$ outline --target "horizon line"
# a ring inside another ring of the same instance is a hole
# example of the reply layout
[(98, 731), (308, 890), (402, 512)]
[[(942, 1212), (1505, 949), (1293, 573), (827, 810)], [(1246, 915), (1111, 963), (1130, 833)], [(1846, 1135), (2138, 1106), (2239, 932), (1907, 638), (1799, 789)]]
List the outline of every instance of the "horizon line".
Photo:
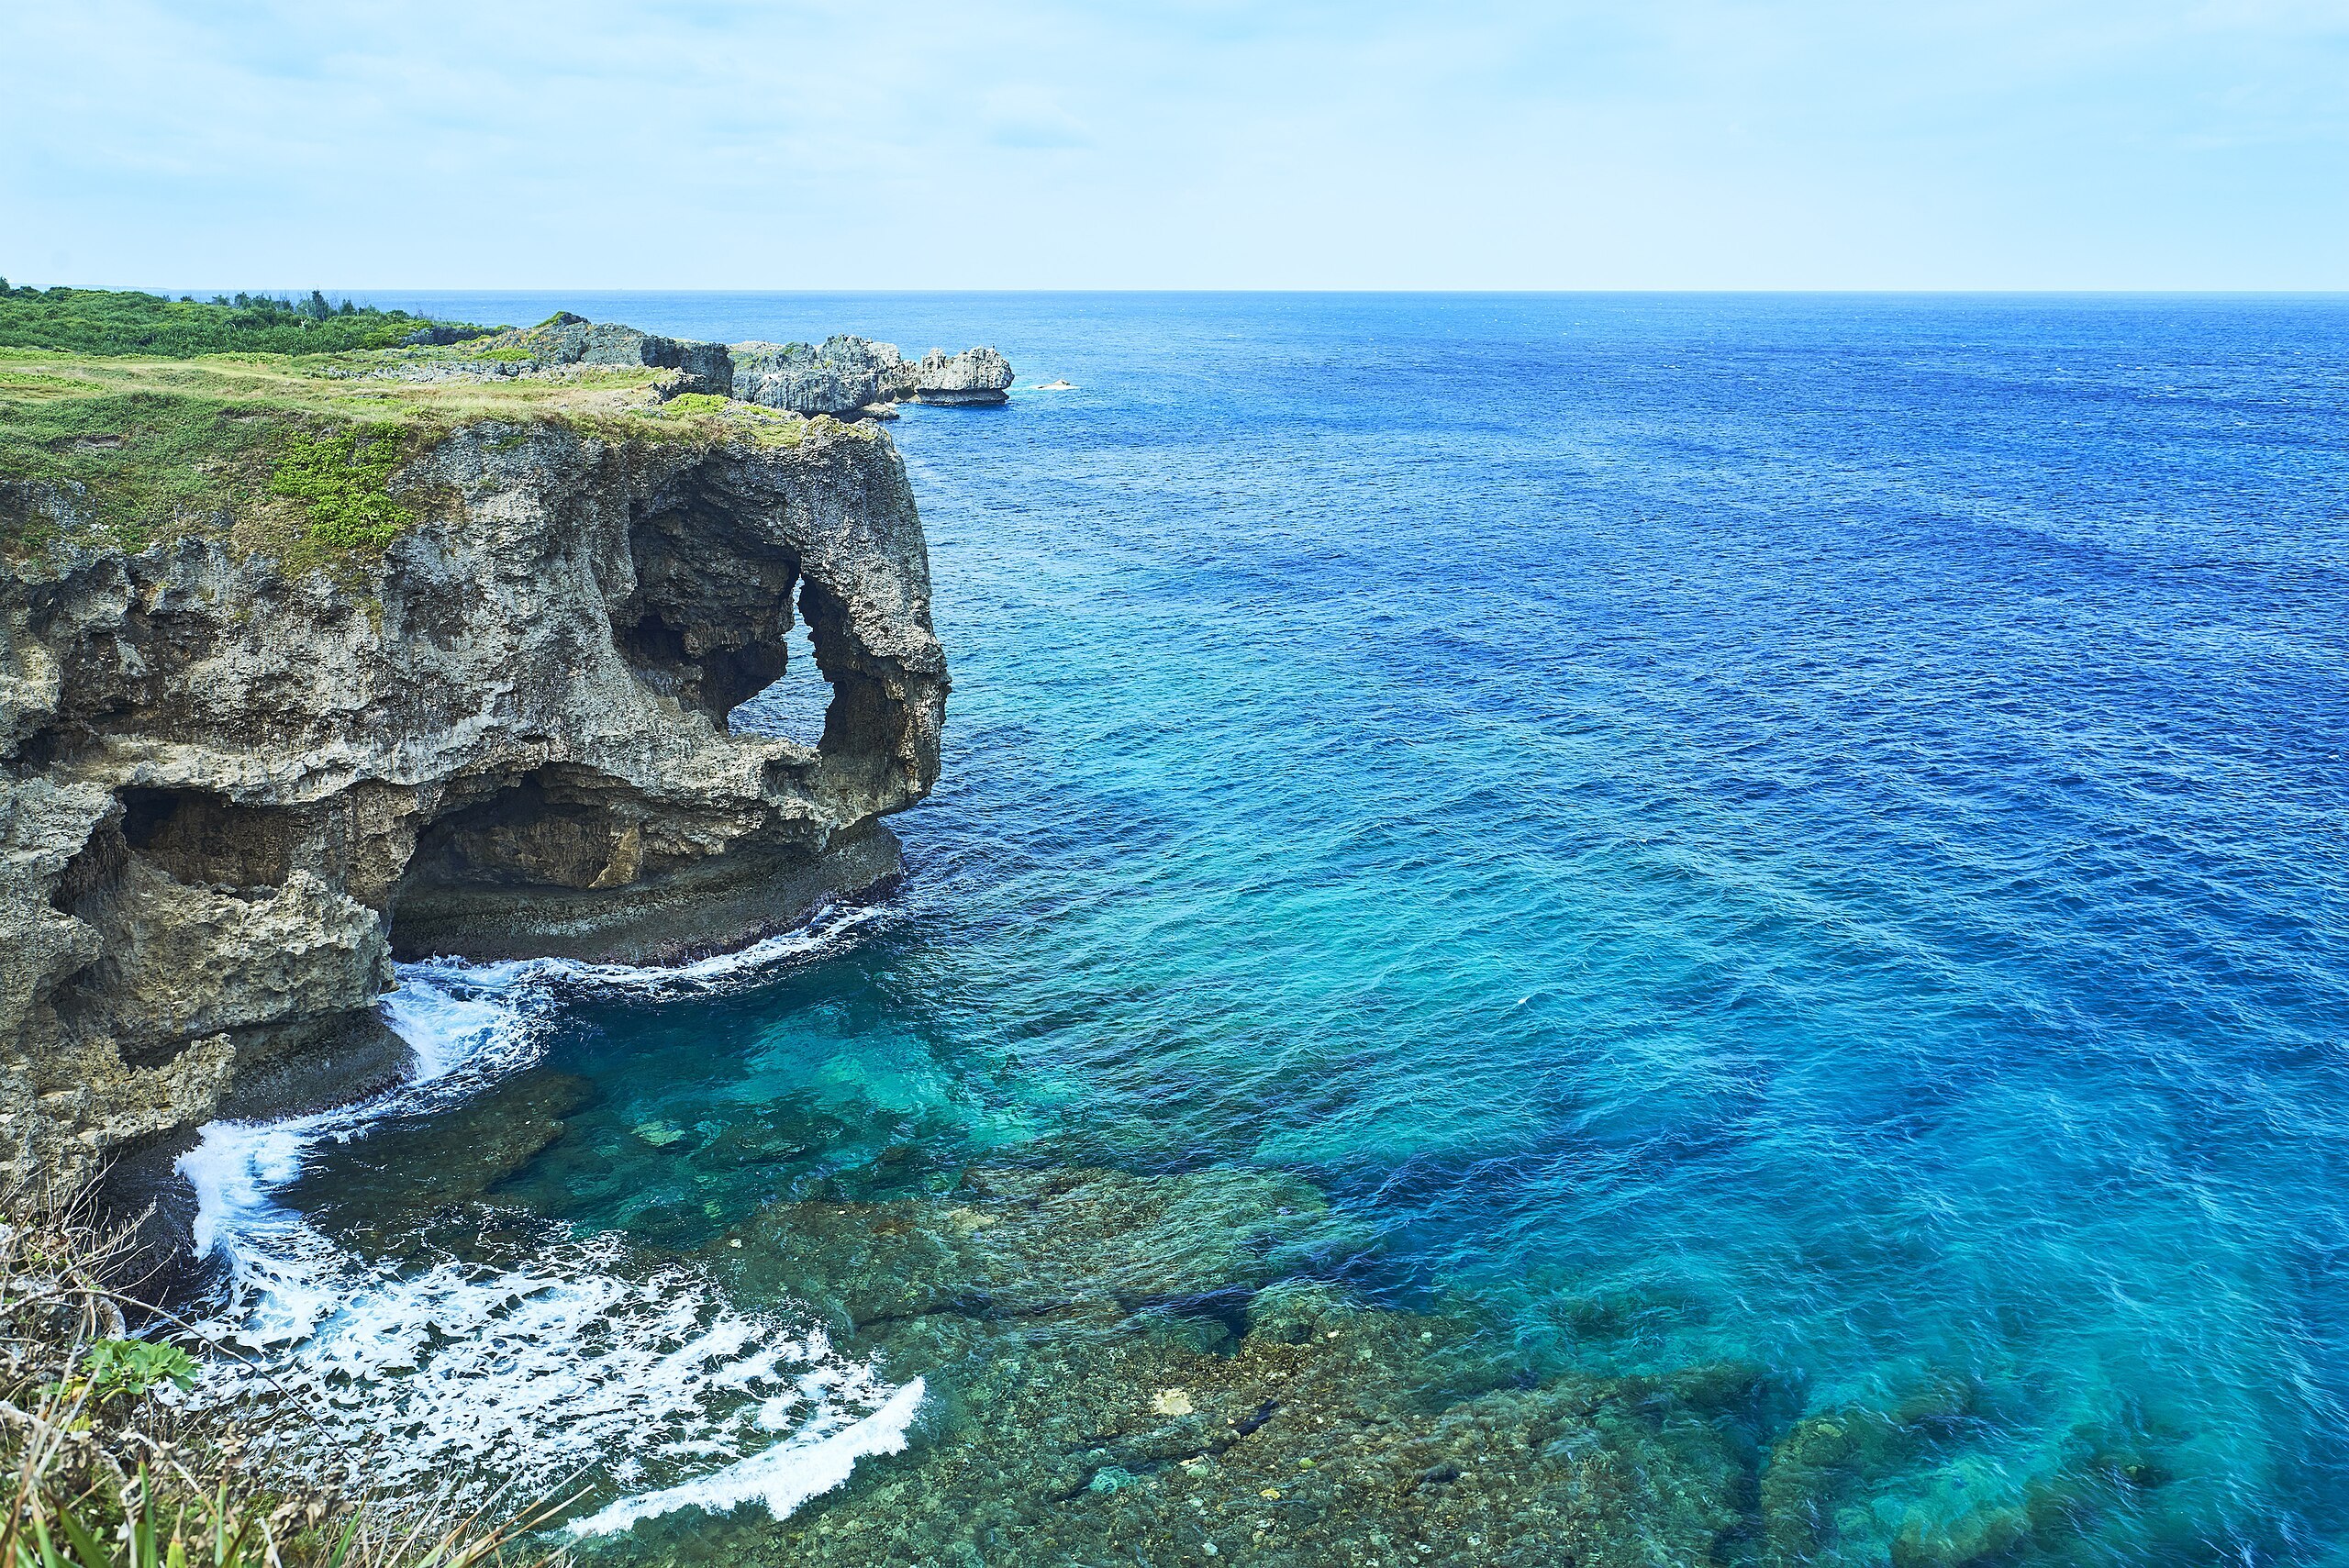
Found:
[(98, 283), (61, 284), (17, 282), (15, 286), (149, 293), (169, 298), (240, 292), (250, 294), (306, 294), (313, 290), (351, 297), (370, 293), (540, 295), (567, 294), (838, 295), (1191, 295), (1312, 297), (1340, 295), (1386, 295), (1512, 297), (1629, 296), (1754, 297), (1822, 297), (2324, 298), (2349, 297), (2349, 287), (2067, 287), (2062, 286), (1864, 287), (1445, 287), (1336, 285), (1310, 287), (956, 287), (796, 286), (596, 284), (500, 285), (401, 284), (351, 285), (327, 291), (321, 284), (244, 286), (240, 290), (211, 285)]

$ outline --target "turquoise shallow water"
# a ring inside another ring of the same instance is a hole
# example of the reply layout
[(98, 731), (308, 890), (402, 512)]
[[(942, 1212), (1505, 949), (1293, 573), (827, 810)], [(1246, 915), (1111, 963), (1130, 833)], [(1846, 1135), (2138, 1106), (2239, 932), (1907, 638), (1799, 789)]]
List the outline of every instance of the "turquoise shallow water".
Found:
[[(1781, 1391), (1762, 1444), (1809, 1412), (1895, 1407), (1923, 1387), (1963, 1383), (1966, 1415), (1846, 1506), (1833, 1560), (1884, 1562), (1902, 1511), (2011, 1497), (2088, 1452), (2138, 1455), (2126, 1497), (2078, 1518), (2063, 1560), (2122, 1563), (2342, 1562), (2349, 1534), (2349, 306), (2329, 300), (1504, 297), (545, 295), (379, 300), (524, 321), (559, 306), (690, 336), (789, 339), (852, 329), (918, 349), (994, 341), (1034, 391), (998, 411), (918, 410), (894, 428), (922, 504), (954, 685), (941, 789), (904, 818), (908, 883), (856, 940), (724, 995), (593, 993), (564, 1003), (536, 1072), (584, 1081), (564, 1132), (496, 1193), (542, 1218), (690, 1251), (779, 1198), (940, 1190), (974, 1162), (1296, 1172), (1324, 1189), (1356, 1227), (1308, 1269), (1389, 1305), (1464, 1311), (1496, 1374), (1648, 1371), (1730, 1357), (1762, 1363)], [(738, 723), (793, 723), (790, 691)]]

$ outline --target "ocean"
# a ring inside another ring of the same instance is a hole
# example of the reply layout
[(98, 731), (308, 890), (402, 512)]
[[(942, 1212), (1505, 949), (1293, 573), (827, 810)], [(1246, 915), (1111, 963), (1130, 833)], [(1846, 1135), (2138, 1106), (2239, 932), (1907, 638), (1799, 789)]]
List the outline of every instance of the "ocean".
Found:
[[(386, 1007), (428, 1071), (395, 1101), (273, 1128), (214, 1127), (188, 1166), (235, 1281), (214, 1317), (262, 1365), (215, 1398), (308, 1384), (373, 1474), (508, 1496), (584, 1488), (569, 1540), (590, 1558), (762, 1562), (2349, 1563), (2349, 302), (2277, 297), (564, 294), (376, 295), (373, 303), (525, 325), (559, 307), (685, 337), (998, 346), (1019, 376), (1007, 407), (914, 409), (892, 427), (923, 511), (952, 691), (939, 790), (899, 818), (909, 873), (895, 894), (741, 955), (668, 973), (559, 964), (410, 965)], [(736, 726), (805, 727), (824, 695), (807, 660)]]

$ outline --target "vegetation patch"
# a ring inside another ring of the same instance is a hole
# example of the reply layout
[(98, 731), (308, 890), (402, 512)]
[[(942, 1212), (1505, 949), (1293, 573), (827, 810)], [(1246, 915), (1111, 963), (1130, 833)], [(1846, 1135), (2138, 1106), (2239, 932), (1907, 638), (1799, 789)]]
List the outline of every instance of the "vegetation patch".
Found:
[(294, 433), (275, 453), (270, 493), (300, 500), (306, 505), (311, 540), (329, 550), (366, 549), (380, 550), (416, 518), (415, 513), (390, 496), (387, 483), (405, 459), (403, 444), (395, 431), (353, 431), (320, 436)]
[(391, 348), (423, 328), (440, 325), (401, 310), (379, 310), (347, 298), (332, 303), (318, 290), (304, 300), (241, 293), (201, 301), (137, 292), (75, 288), (11, 288), (0, 278), (0, 345), (52, 349), (85, 354), (184, 357), (223, 352), (302, 354)]
[(100, 1406), (144, 1398), (169, 1385), (184, 1393), (195, 1386), (198, 1377), (198, 1365), (184, 1349), (171, 1343), (128, 1338), (95, 1340), (83, 1354), (75, 1375), (48, 1391), (61, 1397), (84, 1397)]
[(17, 399), (44, 399), (86, 395), (95, 389), (89, 382), (78, 378), (26, 371), (0, 371), (0, 397)]
[(149, 390), (122, 392), (84, 382), (78, 395), (57, 395), (43, 388), (28, 399), (15, 386), (0, 386), (0, 481), (16, 497), (0, 495), (0, 542), (31, 542), (27, 530), (38, 523), (31, 498), (41, 495), (107, 540), (135, 547), (215, 517), (234, 504), (238, 471), (254, 449), (268, 443), (282, 427), (269, 416), (218, 398)]

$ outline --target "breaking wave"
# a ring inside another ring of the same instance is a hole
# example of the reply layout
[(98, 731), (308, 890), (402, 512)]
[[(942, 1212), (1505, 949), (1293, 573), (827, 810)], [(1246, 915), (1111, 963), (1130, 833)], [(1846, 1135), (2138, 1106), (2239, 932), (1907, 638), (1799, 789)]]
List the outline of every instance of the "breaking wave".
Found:
[(263, 1441), (368, 1487), (469, 1500), (550, 1496), (558, 1486), (618, 1498), (574, 1529), (607, 1532), (689, 1505), (721, 1509), (761, 1499), (779, 1516), (845, 1480), (857, 1457), (901, 1450), (924, 1393), (920, 1379), (893, 1386), (874, 1366), (840, 1354), (819, 1328), (729, 1307), (715, 1284), (690, 1266), (647, 1263), (617, 1234), (560, 1240), (510, 1267), (443, 1255), (402, 1262), (374, 1262), (341, 1245), (276, 1199), (322, 1145), (362, 1137), (383, 1119), (440, 1108), (537, 1060), (568, 997), (596, 990), (662, 998), (755, 984), (774, 966), (837, 946), (874, 916), (870, 908), (832, 908), (804, 928), (731, 954), (657, 970), (546, 959), (480, 965), (442, 959), (402, 966), (382, 1014), (416, 1051), (415, 1077), (394, 1091), (358, 1104), (272, 1123), (212, 1122), (178, 1166), (196, 1192), (195, 1248), (226, 1261), (227, 1280), (200, 1334), (235, 1353), (218, 1358), (195, 1399), (308, 1411), (311, 1419), (255, 1423)]

